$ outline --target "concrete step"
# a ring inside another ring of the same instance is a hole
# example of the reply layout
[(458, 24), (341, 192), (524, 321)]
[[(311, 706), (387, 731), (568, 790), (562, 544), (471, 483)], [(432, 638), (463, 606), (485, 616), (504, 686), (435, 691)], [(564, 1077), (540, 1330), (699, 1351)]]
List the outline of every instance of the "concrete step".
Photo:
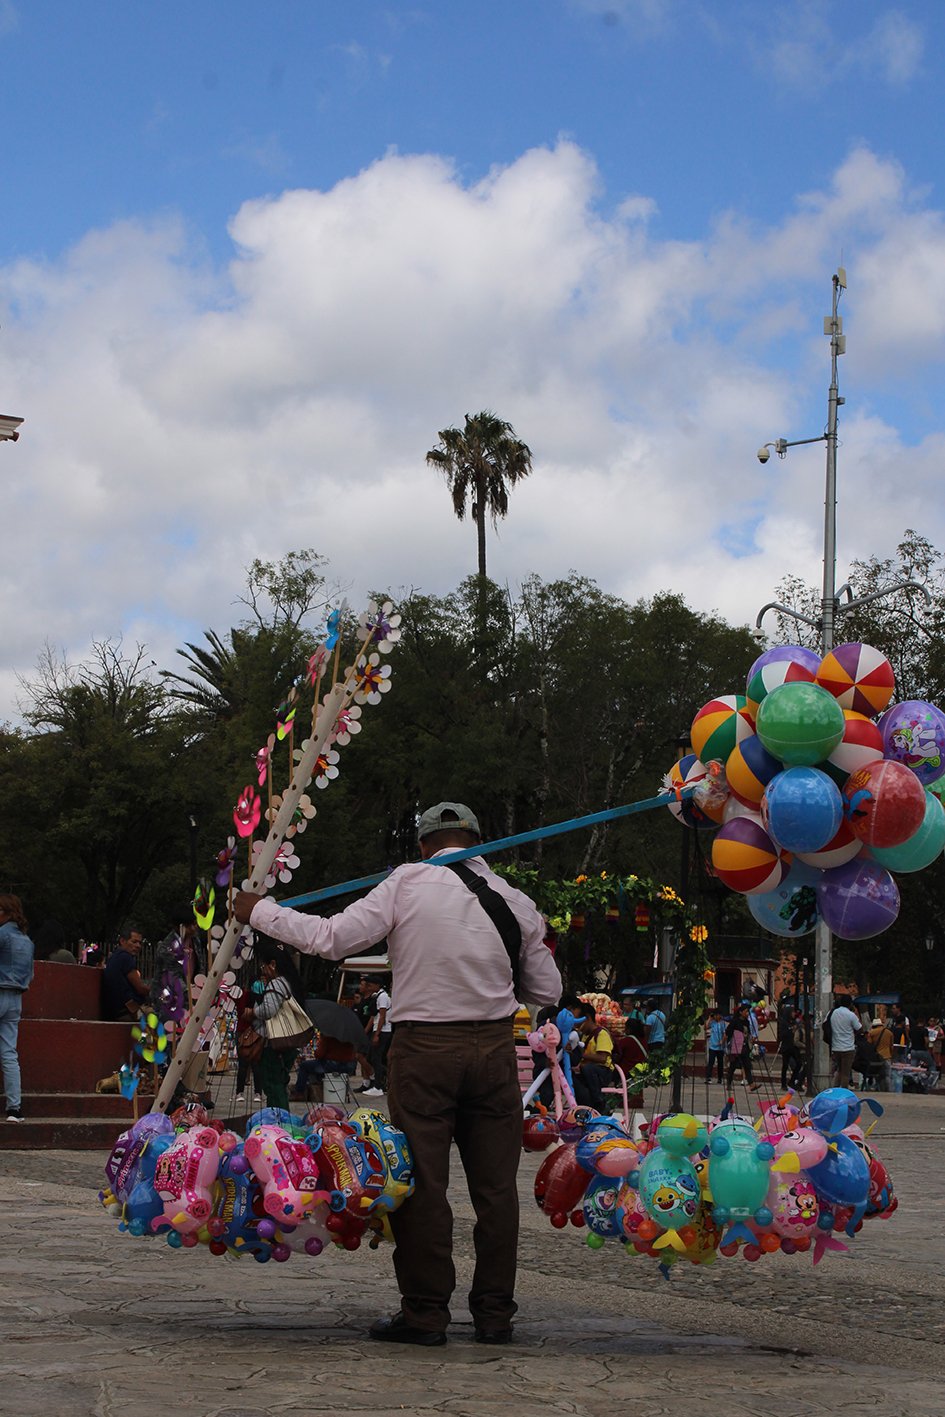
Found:
[[(86, 1093), (63, 1093), (53, 1094), (34, 1093), (24, 1094), (23, 1109), (31, 1119), (62, 1118), (85, 1119), (112, 1119), (123, 1123), (133, 1116), (133, 1101), (119, 1095)], [(138, 1098), (138, 1115), (151, 1109), (153, 1098), (152, 1093), (143, 1094), (139, 1089)]]
[(76, 965), (39, 961), (35, 963), (33, 981), (23, 998), (23, 1018), (68, 1019), (101, 1020), (101, 991), (102, 969)]
[[(51, 1150), (75, 1151), (110, 1150), (118, 1136), (131, 1122), (130, 1115), (125, 1123), (115, 1118), (89, 1117), (80, 1119), (66, 1117), (27, 1117), (20, 1123), (7, 1122), (0, 1117), (0, 1151)], [(24, 1112), (29, 1104), (24, 1099)]]
[[(96, 1081), (111, 1074), (132, 1057), (131, 1025), (80, 1019), (24, 1017), (20, 1021), (17, 1047), (24, 1087), (31, 1091), (57, 1093), (64, 1090), (94, 1092)], [(79, 970), (80, 966), (56, 966), (63, 969)]]

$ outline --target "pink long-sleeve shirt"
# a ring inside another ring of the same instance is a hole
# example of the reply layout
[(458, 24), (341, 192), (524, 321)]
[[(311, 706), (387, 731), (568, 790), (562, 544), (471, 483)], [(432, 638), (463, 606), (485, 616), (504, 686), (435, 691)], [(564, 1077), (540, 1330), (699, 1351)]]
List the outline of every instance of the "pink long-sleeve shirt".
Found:
[(499, 933), (477, 899), (454, 873), (428, 861), (401, 866), (367, 895), (336, 915), (323, 918), (280, 907), (270, 899), (256, 903), (251, 916), (251, 926), (302, 951), (338, 960), (386, 939), (393, 977), (391, 1019), (395, 1022), (491, 1021), (511, 1016), (520, 1003), (549, 1004), (557, 1001), (563, 985), (552, 955), (544, 943), (545, 923), (531, 900), (489, 869), (482, 857), (471, 857), (464, 862), (505, 899), (522, 929), (519, 1001), (514, 996), (509, 959)]

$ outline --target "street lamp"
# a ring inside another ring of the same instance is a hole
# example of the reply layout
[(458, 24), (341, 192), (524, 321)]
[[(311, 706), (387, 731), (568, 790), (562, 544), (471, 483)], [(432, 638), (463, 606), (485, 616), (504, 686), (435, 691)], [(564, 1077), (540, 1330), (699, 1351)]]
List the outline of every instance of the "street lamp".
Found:
[[(846, 401), (838, 393), (838, 357), (846, 352), (846, 341), (838, 308), (842, 292), (847, 286), (846, 271), (840, 266), (832, 278), (832, 313), (824, 319), (824, 334), (830, 338), (831, 360), (831, 380), (828, 393), (828, 415), (825, 433), (815, 438), (789, 441), (782, 439), (763, 445), (756, 454), (760, 462), (767, 463), (772, 449), (783, 460), (789, 447), (824, 441), (826, 445), (826, 474), (824, 536), (823, 583), (820, 615), (815, 619), (776, 602), (770, 602), (761, 608), (756, 619), (756, 637), (760, 637), (763, 618), (771, 609), (818, 631), (822, 656), (833, 650), (836, 621), (854, 609), (902, 590), (918, 590), (931, 604), (931, 598), (925, 587), (912, 580), (905, 580), (866, 596), (854, 598), (850, 586), (836, 587), (836, 469), (838, 410)], [(825, 1018), (832, 1005), (832, 935), (825, 922), (818, 918), (815, 937), (815, 999), (817, 1020)], [(812, 1081), (818, 1091), (830, 1083), (829, 1050), (818, 1029), (814, 1033)]]
[(14, 416), (0, 415), (0, 441), (17, 441), (19, 437), (18, 429), (24, 420)]

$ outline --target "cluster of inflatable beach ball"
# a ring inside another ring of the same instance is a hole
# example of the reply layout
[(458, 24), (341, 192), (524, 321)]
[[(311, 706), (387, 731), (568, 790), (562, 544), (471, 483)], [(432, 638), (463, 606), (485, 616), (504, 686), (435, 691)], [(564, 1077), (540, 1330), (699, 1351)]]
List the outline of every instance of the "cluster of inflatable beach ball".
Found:
[[(755, 921), (772, 933), (789, 939), (809, 933), (821, 917), (837, 937), (852, 940), (874, 937), (894, 923), (899, 911), (899, 892), (893, 873), (916, 872), (931, 864), (945, 849), (945, 715), (935, 704), (915, 700), (891, 704), (895, 675), (887, 658), (869, 645), (847, 642), (822, 658), (802, 646), (781, 646), (765, 651), (749, 669), (745, 694), (715, 698), (697, 712), (691, 730), (692, 753), (676, 763), (664, 781), (673, 814), (689, 826), (716, 829), (711, 864), (721, 882), (746, 896)], [(677, 794), (691, 785), (694, 794), (680, 799)]]

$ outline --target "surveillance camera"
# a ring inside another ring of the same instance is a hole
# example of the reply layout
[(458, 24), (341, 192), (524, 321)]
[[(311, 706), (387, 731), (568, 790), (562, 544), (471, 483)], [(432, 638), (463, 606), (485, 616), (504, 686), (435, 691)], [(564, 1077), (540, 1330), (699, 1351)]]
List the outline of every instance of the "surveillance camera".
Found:
[(758, 449), (757, 455), (758, 461), (764, 465), (770, 458), (770, 449), (766, 445)]
[(765, 643), (767, 637), (765, 631), (760, 628), (755, 628), (750, 632), (752, 637), (757, 643), (761, 644)]

